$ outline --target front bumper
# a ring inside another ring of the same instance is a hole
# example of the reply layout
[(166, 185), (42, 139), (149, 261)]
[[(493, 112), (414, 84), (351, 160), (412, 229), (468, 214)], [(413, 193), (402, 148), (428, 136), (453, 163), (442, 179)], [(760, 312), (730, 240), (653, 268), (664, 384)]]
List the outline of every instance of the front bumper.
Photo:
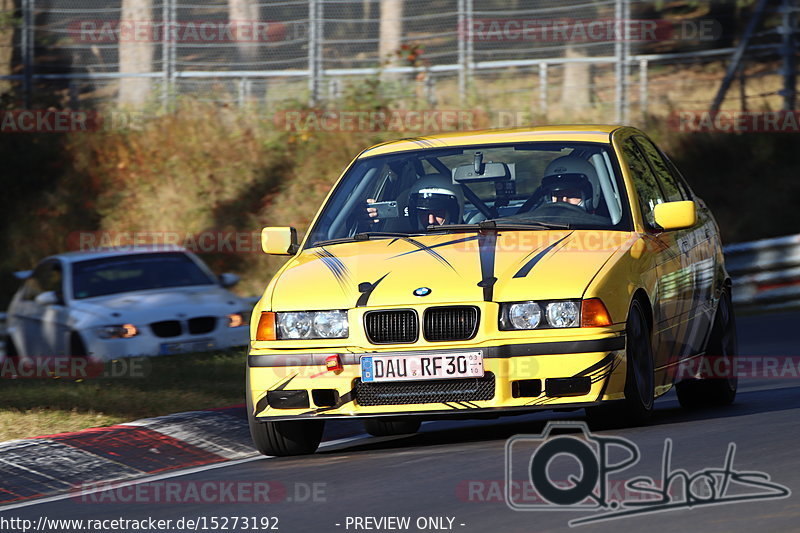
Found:
[[(621, 332), (599, 338), (511, 344), (486, 343), (481, 345), (452, 347), (434, 350), (402, 349), (355, 353), (351, 351), (252, 350), (248, 358), (248, 393), (253, 416), (260, 421), (273, 421), (303, 418), (326, 418), (416, 415), (433, 418), (456, 415), (477, 416), (543, 409), (581, 407), (623, 398), (625, 382), (625, 337)], [(477, 350), (483, 351), (485, 379), (390, 382), (378, 384), (361, 384), (360, 356), (394, 353), (450, 353)], [(338, 354), (344, 370), (336, 373), (326, 368), (326, 357)]]

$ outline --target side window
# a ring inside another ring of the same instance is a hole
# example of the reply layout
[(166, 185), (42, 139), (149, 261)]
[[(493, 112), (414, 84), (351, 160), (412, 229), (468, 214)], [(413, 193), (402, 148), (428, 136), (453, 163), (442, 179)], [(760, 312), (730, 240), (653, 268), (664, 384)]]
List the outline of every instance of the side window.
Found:
[(638, 136), (635, 139), (646, 156), (651, 165), (668, 201), (681, 201), (689, 198), (682, 186), (671, 172), (667, 163), (653, 143), (644, 137)]
[(632, 174), (632, 175), (644, 221), (650, 225), (654, 225), (654, 218), (653, 211), (655, 206), (665, 201), (663, 195), (653, 174), (647, 162), (632, 139), (628, 139), (622, 146), (623, 157)]

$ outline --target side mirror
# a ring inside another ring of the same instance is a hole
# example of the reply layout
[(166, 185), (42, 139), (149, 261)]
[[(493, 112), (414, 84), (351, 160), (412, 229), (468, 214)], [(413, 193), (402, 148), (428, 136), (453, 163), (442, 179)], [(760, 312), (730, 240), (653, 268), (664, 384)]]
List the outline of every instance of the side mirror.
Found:
[(261, 241), (263, 253), (274, 255), (294, 255), (297, 251), (299, 247), (296, 229), (292, 227), (264, 227), (261, 233)]
[(231, 273), (221, 273), (218, 277), (220, 284), (223, 288), (229, 288), (235, 286), (240, 281), (240, 277), (238, 275)]
[(677, 201), (675, 202), (669, 202), (656, 205), (654, 209), (654, 215), (655, 223), (666, 231), (682, 229), (694, 226), (697, 218), (696, 209), (696, 204), (692, 201)]
[(34, 299), (35, 303), (41, 306), (48, 306), (55, 305), (60, 303), (60, 299), (57, 294), (53, 291), (46, 291), (37, 295)]

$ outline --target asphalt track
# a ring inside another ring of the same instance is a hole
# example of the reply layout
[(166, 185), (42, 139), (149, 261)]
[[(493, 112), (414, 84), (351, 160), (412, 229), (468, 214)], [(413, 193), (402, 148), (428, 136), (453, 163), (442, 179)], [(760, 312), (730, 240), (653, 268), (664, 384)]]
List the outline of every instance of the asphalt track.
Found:
[[(568, 413), (544, 413), (485, 421), (430, 422), (415, 436), (384, 438), (358, 437), (325, 447), (313, 456), (294, 458), (263, 458), (170, 477), (183, 488), (239, 482), (244, 488), (266, 480), (270, 487), (270, 503), (237, 503), (192, 499), (177, 503), (145, 493), (133, 503), (112, 492), (102, 497), (71, 498), (0, 511), (0, 527), (4, 532), (23, 531), (7, 519), (26, 518), (38, 525), (39, 518), (109, 520), (150, 518), (172, 520), (170, 527), (151, 531), (254, 531), (252, 522), (234, 527), (232, 517), (277, 517), (278, 532), (398, 531), (527, 532), (570, 530), (569, 520), (597, 517), (599, 512), (568, 510), (553, 506), (526, 511), (511, 510), (502, 498), (506, 439), (518, 434), (539, 434), (547, 420), (583, 421), (583, 411)], [(672, 439), (671, 470), (683, 469), (690, 475), (724, 468), (729, 442), (737, 445), (730, 469), (768, 474), (771, 482), (792, 492), (781, 499), (724, 501), (737, 496), (769, 493), (773, 491), (731, 481), (724, 488), (721, 475), (716, 476), (716, 499), (689, 508), (683, 504), (686, 494), (676, 488), (673, 509), (576, 526), (577, 531), (734, 531), (783, 532), (800, 530), (800, 381), (790, 373), (781, 377), (766, 375), (742, 378), (736, 402), (731, 407), (698, 411), (682, 410), (672, 392), (658, 401), (654, 420), (646, 427), (600, 432), (600, 436), (620, 436), (631, 440), (642, 452), (638, 464), (609, 476), (614, 486), (639, 475), (661, 481), (665, 439)], [(800, 312), (739, 317), (740, 353), (747, 356), (800, 356)], [(554, 480), (581, 475), (577, 463), (563, 456), (555, 458), (549, 471)], [(356, 527), (355, 517), (410, 517), (409, 527), (379, 529), (372, 520)], [(511, 461), (513, 479), (524, 479), (530, 452), (521, 441)], [(692, 491), (698, 498), (708, 498), (707, 484), (698, 475)], [(195, 527), (177, 526), (177, 520), (206, 518)], [(104, 528), (83, 529), (91, 531), (113, 531), (116, 524), (107, 521)], [(441, 524), (420, 521), (427, 517), (445, 517)], [(536, 504), (542, 501), (523, 494), (524, 504)], [(626, 457), (619, 449), (611, 457), (614, 463)], [(275, 526), (275, 521), (259, 521), (258, 525)], [(67, 531), (50, 526), (45, 531)], [(749, 477), (762, 484), (765, 478)]]

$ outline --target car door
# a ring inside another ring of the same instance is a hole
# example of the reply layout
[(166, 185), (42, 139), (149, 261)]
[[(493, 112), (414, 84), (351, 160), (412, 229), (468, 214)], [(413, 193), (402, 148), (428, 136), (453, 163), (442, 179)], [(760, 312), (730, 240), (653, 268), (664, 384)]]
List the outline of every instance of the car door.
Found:
[[(697, 205), (697, 222), (693, 227), (676, 231), (679, 248), (685, 257), (686, 269), (678, 280), (682, 299), (688, 314), (682, 318), (686, 324), (680, 357), (687, 357), (702, 352), (706, 328), (704, 310), (708, 304), (712, 269), (708, 271), (708, 244), (709, 238), (708, 227), (710, 216), (703, 203)], [(667, 201), (671, 202), (676, 201), (693, 200), (687, 189), (675, 178), (662, 154), (650, 140), (643, 136), (635, 136), (636, 140), (648, 160)]]
[(666, 201), (665, 195), (661, 189), (649, 163), (634, 138), (631, 137), (621, 143), (622, 155), (630, 171), (638, 199), (638, 203), (647, 232), (645, 236), (648, 252), (653, 255), (656, 282), (655, 293), (651, 294), (653, 307), (653, 322), (654, 354), (656, 373), (656, 385), (666, 385), (670, 380), (666, 368), (678, 359), (682, 350), (682, 341), (687, 325), (682, 317), (688, 314), (684, 295), (681, 290), (681, 278), (686, 276), (687, 259), (680, 249), (678, 243), (681, 238), (680, 232), (673, 231), (669, 232), (659, 231), (654, 220), (654, 207)]
[[(37, 266), (30, 278), (27, 280), (15, 314), (21, 331), (24, 346), (22, 350), (27, 355), (61, 355), (66, 354), (68, 345), (68, 311), (63, 299), (63, 269), (60, 261), (53, 259), (44, 262)], [(55, 292), (59, 301), (54, 304), (43, 305), (36, 301), (37, 296), (49, 291)]]

